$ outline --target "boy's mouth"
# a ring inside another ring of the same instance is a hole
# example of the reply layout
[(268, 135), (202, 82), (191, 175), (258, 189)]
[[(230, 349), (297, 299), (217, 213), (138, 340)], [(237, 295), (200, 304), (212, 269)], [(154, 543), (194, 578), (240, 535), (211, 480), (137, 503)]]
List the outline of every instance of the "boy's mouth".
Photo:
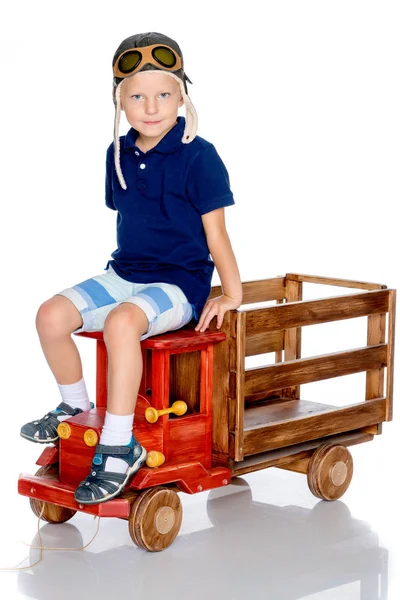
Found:
[(161, 122), (162, 121), (145, 121), (144, 123), (148, 125), (155, 125)]

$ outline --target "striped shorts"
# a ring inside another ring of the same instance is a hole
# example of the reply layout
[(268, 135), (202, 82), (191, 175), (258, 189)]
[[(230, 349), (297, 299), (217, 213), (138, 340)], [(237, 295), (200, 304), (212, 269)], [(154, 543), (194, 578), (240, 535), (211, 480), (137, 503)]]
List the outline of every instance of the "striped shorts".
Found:
[(193, 309), (182, 289), (176, 285), (162, 282), (150, 283), (132, 283), (122, 278), (115, 272), (110, 264), (106, 272), (65, 289), (54, 295), (62, 295), (70, 299), (81, 315), (83, 322), (83, 326), (77, 329), (73, 333), (103, 331), (105, 319), (111, 310), (123, 302), (129, 302), (138, 306), (144, 311), (149, 322), (149, 330), (141, 336), (141, 340), (151, 336), (178, 329), (190, 322), (193, 316)]

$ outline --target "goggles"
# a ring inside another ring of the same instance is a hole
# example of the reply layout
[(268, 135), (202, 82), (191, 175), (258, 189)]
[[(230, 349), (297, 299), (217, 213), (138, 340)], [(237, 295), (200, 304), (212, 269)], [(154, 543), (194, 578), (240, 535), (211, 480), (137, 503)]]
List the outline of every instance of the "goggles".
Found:
[(123, 78), (131, 75), (146, 63), (150, 63), (167, 70), (175, 71), (182, 68), (183, 70), (183, 62), (180, 56), (169, 46), (157, 44), (144, 47), (127, 49), (119, 55), (113, 67), (114, 77)]

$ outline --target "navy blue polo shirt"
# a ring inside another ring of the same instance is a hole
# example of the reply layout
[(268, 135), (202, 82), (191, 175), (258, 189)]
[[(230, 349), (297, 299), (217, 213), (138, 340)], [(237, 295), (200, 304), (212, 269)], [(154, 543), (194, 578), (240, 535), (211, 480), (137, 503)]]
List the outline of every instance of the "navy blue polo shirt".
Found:
[(228, 173), (213, 144), (198, 136), (189, 144), (181, 143), (186, 122), (184, 116), (178, 116), (176, 125), (166, 134), (154, 148), (144, 153), (135, 144), (138, 132), (131, 127), (126, 136), (120, 136), (120, 164), (128, 190), (121, 188), (115, 169), (114, 160), (114, 142), (107, 148), (105, 198), (107, 207), (117, 211), (117, 248), (111, 255), (113, 259), (108, 261), (105, 271), (110, 264), (121, 278), (136, 283), (166, 282), (178, 285), (183, 291), (194, 309), (194, 319), (198, 320), (211, 290), (211, 280), (215, 266), (210, 255), (201, 216), (213, 210), (235, 204), (230, 186)]

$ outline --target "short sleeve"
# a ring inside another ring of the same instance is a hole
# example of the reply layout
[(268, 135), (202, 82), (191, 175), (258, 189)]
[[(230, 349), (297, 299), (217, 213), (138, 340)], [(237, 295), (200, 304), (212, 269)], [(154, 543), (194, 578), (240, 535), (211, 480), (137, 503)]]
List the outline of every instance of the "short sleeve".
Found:
[(229, 176), (226, 168), (222, 160), (215, 149), (214, 145), (210, 144), (199, 152), (191, 164), (188, 175), (187, 184), (187, 190), (190, 201), (198, 211), (202, 215), (213, 210), (235, 204), (232, 192), (230, 188)]
[(113, 155), (113, 143), (107, 148), (106, 161), (106, 167), (105, 190), (105, 198), (106, 206), (113, 210), (117, 210), (113, 202), (112, 176), (114, 166)]

